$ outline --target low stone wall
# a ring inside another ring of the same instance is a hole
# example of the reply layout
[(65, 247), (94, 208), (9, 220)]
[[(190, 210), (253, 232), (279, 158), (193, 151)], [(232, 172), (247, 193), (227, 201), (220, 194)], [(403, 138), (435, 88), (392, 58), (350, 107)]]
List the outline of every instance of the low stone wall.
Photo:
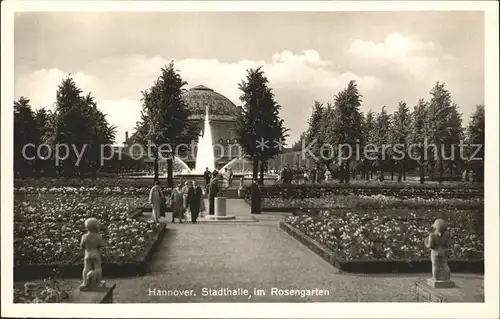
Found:
[[(432, 267), (430, 260), (356, 260), (348, 261), (340, 259), (334, 252), (285, 222), (281, 222), (279, 227), (338, 269), (345, 272), (360, 273), (428, 273)], [(484, 274), (484, 260), (450, 260), (448, 263), (452, 273), (469, 273)]]

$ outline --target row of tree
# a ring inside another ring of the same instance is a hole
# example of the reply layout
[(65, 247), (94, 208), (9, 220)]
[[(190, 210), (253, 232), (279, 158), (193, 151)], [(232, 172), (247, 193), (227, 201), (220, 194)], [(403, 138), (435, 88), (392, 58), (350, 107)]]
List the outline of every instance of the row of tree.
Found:
[[(379, 114), (370, 111), (364, 114), (360, 111), (362, 97), (355, 82), (351, 81), (348, 86), (334, 97), (333, 103), (322, 104), (316, 101), (307, 129), (296, 146), (300, 148), (303, 139), (306, 145), (314, 143), (310, 150), (314, 157), (314, 165), (326, 166), (334, 172), (336, 166), (347, 171), (357, 169), (367, 178), (372, 177), (374, 171), (379, 172), (382, 179), (384, 171), (397, 172), (400, 181), (408, 170), (418, 168), (422, 183), (426, 172), (434, 179), (436, 168), (441, 181), (446, 167), (450, 172), (467, 166), (474, 171), (480, 182), (483, 178), (484, 160), (465, 162), (458, 156), (447, 160), (441, 152), (441, 145), (448, 152), (454, 149), (456, 154), (459, 141), (483, 145), (475, 157), (484, 158), (484, 106), (478, 106), (467, 129), (463, 129), (461, 116), (444, 83), (438, 83), (431, 89), (429, 102), (421, 98), (411, 111), (405, 102), (400, 102), (396, 111), (389, 115), (384, 107)], [(24, 97), (14, 103), (14, 155), (15, 171), (19, 175), (53, 174), (71, 176), (91, 173), (95, 176), (98, 170), (102, 170), (102, 158), (109, 158), (111, 149), (100, 146), (114, 142), (115, 129), (100, 110), (91, 94), (84, 95), (69, 75), (58, 87), (54, 110), (39, 109), (35, 112)], [(151, 87), (142, 92), (142, 110), (132, 142), (139, 142), (146, 146), (167, 144), (171, 147), (163, 150), (153, 147), (155, 180), (159, 178), (158, 165), (160, 154), (167, 157), (168, 185), (173, 185), (173, 159), (171, 151), (180, 143), (188, 143), (200, 134), (193, 122), (187, 120), (192, 113), (183, 97), (186, 84), (172, 62), (160, 70), (161, 74)], [(253, 176), (261, 181), (268, 161), (281, 153), (288, 130), (279, 115), (281, 107), (275, 100), (274, 95), (262, 68), (248, 70), (246, 77), (240, 84), (242, 106), (237, 121), (238, 142), (253, 162)], [(402, 144), (403, 159), (394, 160), (392, 149), (378, 148), (375, 160), (363, 157), (359, 160), (352, 160), (369, 145)], [(434, 155), (418, 161), (409, 159), (407, 145), (412, 144), (421, 144), (425, 141), (439, 148), (425, 149), (422, 145), (412, 148), (412, 152), (422, 155), (426, 152)], [(82, 158), (74, 150), (56, 161), (54, 151), (59, 144), (70, 145), (80, 151), (87, 145)], [(114, 170), (125, 165), (135, 168), (142, 167), (135, 161), (126, 160), (118, 161), (114, 158), (106, 163), (104, 169)], [(351, 158), (347, 158), (347, 148), (341, 149), (342, 154), (338, 154), (336, 149), (322, 147), (326, 145), (351, 145)], [(48, 152), (48, 147), (38, 148), (42, 144), (48, 145), (53, 152)], [(339, 155), (345, 158), (344, 162), (338, 162)], [(29, 143), (36, 147), (25, 148)]]
[[(367, 179), (373, 178), (373, 172), (378, 172), (379, 178), (383, 180), (385, 171), (396, 173), (399, 181), (406, 177), (406, 172), (415, 169), (419, 170), (420, 182), (424, 183), (426, 173), (431, 180), (436, 180), (436, 170), (438, 180), (443, 181), (446, 170), (453, 179), (454, 172), (466, 169), (473, 171), (478, 181), (483, 181), (484, 159), (484, 105), (478, 105), (467, 128), (463, 128), (461, 115), (444, 83), (437, 82), (430, 92), (430, 101), (420, 99), (412, 109), (402, 100), (393, 114), (388, 114), (385, 105), (378, 114), (370, 110), (365, 114), (359, 110), (363, 99), (355, 82), (351, 81), (346, 88), (335, 96), (333, 103), (323, 104), (315, 101), (307, 129), (293, 148), (298, 151), (305, 145), (311, 145), (310, 151), (311, 165), (327, 166), (331, 171), (358, 171)], [(350, 154), (339, 154), (348, 151), (348, 147), (340, 149), (333, 148), (335, 154), (331, 154), (332, 148), (325, 148), (324, 144), (331, 145), (349, 145), (352, 151), (351, 158), (345, 159)], [(463, 147), (465, 156), (460, 155), (460, 141), (465, 144), (473, 144), (478, 146)], [(381, 145), (388, 145), (384, 149)], [(476, 160), (469, 160), (473, 156)]]
[[(115, 127), (108, 122), (105, 115), (100, 111), (91, 93), (84, 95), (69, 75), (58, 87), (53, 111), (42, 108), (35, 111), (28, 98), (22, 97), (14, 103), (14, 170), (17, 176), (61, 175), (66, 176), (96, 174), (101, 164), (101, 158), (109, 156), (110, 148), (101, 148), (101, 145), (111, 144), (115, 137)], [(67, 149), (57, 145), (67, 145)]]
[[(115, 138), (115, 127), (108, 123), (106, 117), (98, 108), (95, 100), (91, 94), (84, 95), (69, 75), (59, 86), (53, 112), (43, 108), (34, 111), (27, 98), (21, 97), (19, 101), (14, 102), (14, 155), (15, 171), (18, 176), (46, 175), (69, 176), (85, 176), (91, 173), (94, 177), (99, 170), (113, 171), (143, 167), (138, 161), (130, 160), (125, 153), (121, 155), (122, 160), (118, 160), (118, 156), (111, 156), (112, 148), (103, 148), (102, 145), (111, 144)], [(167, 157), (168, 185), (173, 186), (173, 150), (181, 143), (188, 143), (199, 135), (195, 124), (188, 119), (192, 112), (183, 98), (185, 83), (172, 62), (160, 70), (161, 74), (151, 87), (142, 92), (142, 110), (132, 142), (142, 144), (152, 151), (154, 160), (154, 179), (159, 180), (159, 156)], [(285, 140), (287, 130), (279, 116), (280, 105), (275, 102), (274, 95), (262, 70), (249, 70), (246, 79), (240, 83), (239, 87), (242, 92), (241, 100), (243, 104), (237, 123), (238, 141), (254, 162), (254, 178), (258, 178), (259, 166), (262, 180), (266, 161), (279, 153), (283, 150), (268, 143)], [(57, 154), (55, 150), (63, 150), (59, 145), (69, 145), (69, 153)], [(257, 147), (257, 141), (269, 141), (264, 148)], [(169, 145), (170, 147), (160, 149), (158, 145)], [(111, 160), (102, 161), (103, 157)]]

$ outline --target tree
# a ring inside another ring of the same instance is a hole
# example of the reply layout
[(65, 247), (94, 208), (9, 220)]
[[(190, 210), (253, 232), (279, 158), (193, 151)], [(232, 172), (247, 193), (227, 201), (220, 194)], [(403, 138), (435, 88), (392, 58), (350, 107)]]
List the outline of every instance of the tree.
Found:
[[(31, 107), (29, 98), (21, 97), (19, 100), (14, 102), (14, 169), (17, 175), (24, 176), (29, 175), (33, 172), (34, 166), (34, 161), (28, 159), (31, 158), (36, 157), (36, 151), (31, 147), (24, 147), (29, 144), (38, 145), (37, 134), (37, 124), (34, 113)], [(23, 149), (25, 156), (23, 155)]]
[(448, 171), (449, 169), (450, 177), (453, 181), (455, 168), (460, 167), (463, 163), (463, 159), (459, 156), (460, 152), (459, 145), (460, 141), (463, 141), (465, 137), (464, 133), (464, 129), (462, 126), (462, 114), (458, 112), (458, 106), (455, 104), (453, 104), (448, 114), (447, 123), (448, 128), (445, 135), (443, 137), (443, 143), (444, 151), (447, 155)]
[(434, 175), (435, 161), (437, 161), (439, 176), (439, 182), (442, 182), (444, 171), (443, 156), (442, 147), (446, 138), (450, 133), (451, 128), (449, 122), (450, 114), (453, 110), (450, 92), (445, 87), (444, 83), (437, 82), (435, 86), (431, 90), (431, 100), (429, 106), (429, 112), (427, 112), (428, 118), (426, 123), (429, 139), (433, 146), (434, 157), (430, 158), (431, 180), (434, 180)]
[(327, 148), (328, 147), (323, 147), (327, 142), (329, 140), (332, 129), (332, 125), (335, 115), (335, 109), (333, 105), (329, 101), (323, 111), (323, 116), (320, 122), (320, 127), (319, 131), (317, 135), (317, 141), (312, 150), (313, 154), (319, 157), (319, 161), (327, 167), (332, 172), (331, 164), (334, 164), (333, 160), (334, 156), (333, 151), (335, 151)]
[[(36, 142), (37, 147), (45, 142), (48, 137), (50, 130), (50, 120), (51, 114), (44, 108), (39, 108), (35, 113), (35, 117), (36, 125), (35, 134), (37, 135)], [(40, 151), (44, 157), (42, 158), (37, 155), (34, 161), (35, 171), (35, 175), (40, 175), (42, 170), (45, 175), (53, 172), (53, 165), (51, 165), (51, 162), (43, 159), (46, 155), (47, 151), (45, 148), (41, 148)]]
[[(364, 155), (368, 150), (372, 151), (369, 147), (366, 151), (365, 149), (366, 145), (374, 142), (375, 121), (376, 121), (374, 112), (370, 109), (363, 118), (363, 134), (364, 138), (363, 149)], [(370, 154), (365, 154), (368, 156), (363, 156), (361, 160), (362, 162), (363, 176), (367, 181), (373, 177), (373, 165), (374, 161), (371, 158)]]
[(315, 156), (319, 156), (319, 150), (320, 146), (317, 142), (318, 137), (321, 130), (321, 125), (323, 117), (325, 114), (323, 104), (315, 100), (315, 104), (312, 108), (312, 112), (311, 116), (308, 121), (308, 128), (305, 134), (305, 145), (309, 145), (309, 144), (313, 143), (311, 151)]
[[(46, 123), (42, 134), (44, 142), (51, 145), (53, 150), (60, 146), (65, 145), (67, 149), (61, 148), (61, 153), (55, 161), (61, 163), (56, 168), (56, 173), (68, 176), (79, 174), (82, 178), (92, 168), (94, 176), (98, 167), (96, 163), (100, 162), (99, 153), (100, 155), (101, 144), (109, 144), (114, 141), (115, 127), (110, 125), (107, 121), (105, 115), (99, 110), (95, 101), (90, 93), (84, 96), (82, 91), (77, 85), (69, 74), (58, 87), (56, 98), (55, 109), (52, 113), (43, 111), (39, 115), (39, 120)], [(75, 151), (71, 151), (74, 147), (81, 155), (80, 159)], [(52, 153), (52, 159), (57, 155)]]
[[(90, 93), (83, 99), (84, 106), (86, 113), (89, 136), (89, 146), (90, 146), (88, 163), (92, 171), (92, 176), (95, 178), (100, 162), (100, 158), (109, 158), (111, 150), (108, 148), (102, 148), (101, 145), (109, 144), (114, 141), (116, 132), (116, 127), (109, 124), (105, 116), (98, 108), (94, 98), (93, 98)], [(107, 152), (106, 154), (102, 152)]]
[(419, 99), (418, 103), (414, 108), (414, 110), (412, 114), (411, 131), (409, 138), (412, 144), (418, 147), (413, 147), (410, 149), (412, 158), (418, 158), (417, 163), (418, 161), (419, 169), (420, 183), (423, 184), (425, 179), (424, 167), (426, 160), (424, 155), (425, 151), (424, 142), (427, 137), (426, 124), (428, 108), (428, 103), (423, 99)]
[(385, 145), (389, 144), (389, 136), (391, 124), (391, 117), (386, 110), (386, 106), (383, 106), (381, 111), (376, 118), (374, 131), (373, 138), (374, 144), (376, 145), (378, 152), (378, 158), (375, 165), (379, 171), (379, 180), (382, 181), (384, 180), (384, 172), (387, 165), (387, 161), (386, 159), (387, 155), (387, 151)]
[(333, 120), (331, 124), (331, 134), (329, 139), (330, 145), (345, 145), (339, 151), (339, 158), (346, 160), (343, 162), (338, 161), (341, 166), (341, 182), (348, 183), (349, 179), (351, 158), (355, 153), (357, 144), (362, 142), (363, 136), (362, 115), (359, 109), (361, 105), (362, 97), (358, 90), (357, 84), (353, 81), (350, 81), (347, 87), (336, 95), (334, 99), (334, 113)]
[(411, 116), (410, 111), (405, 102), (401, 101), (398, 105), (398, 109), (394, 113), (392, 119), (390, 134), (390, 138), (393, 149), (399, 148), (397, 154), (393, 154), (393, 158), (396, 164), (398, 173), (398, 182), (401, 182), (403, 177), (406, 173), (405, 168), (405, 164), (407, 161), (407, 149), (408, 149), (411, 121)]
[(161, 74), (150, 88), (142, 92), (142, 99), (143, 105), (141, 121), (138, 125), (139, 139), (146, 146), (150, 141), (153, 146), (152, 152), (154, 157), (154, 181), (159, 180), (159, 168), (158, 164), (160, 155), (160, 146), (164, 151), (166, 146), (167, 163), (168, 177), (167, 183), (169, 187), (173, 187), (173, 166), (174, 152), (177, 145), (190, 142), (194, 137), (194, 130), (187, 120), (191, 113), (185, 101), (182, 96), (183, 88), (187, 83), (181, 77), (171, 61), (169, 65), (161, 69)]
[(253, 178), (257, 179), (260, 163), (260, 183), (263, 184), (263, 175), (266, 162), (270, 159), (281, 153), (288, 130), (284, 126), (283, 121), (279, 116), (279, 112), (281, 107), (274, 99), (274, 95), (271, 88), (268, 87), (268, 80), (261, 67), (255, 69), (251, 69), (247, 71), (246, 79), (239, 84), (239, 89), (244, 93), (239, 97), (243, 104), (241, 112), (237, 118), (237, 124), (236, 133), (239, 144), (243, 147), (244, 151), (252, 158), (253, 164)]
[[(474, 156), (470, 161), (470, 165), (478, 182), (484, 182), (484, 169), (485, 127), (485, 112), (484, 105), (477, 105), (467, 128), (468, 143), (472, 145), (469, 149), (469, 157)], [(480, 147), (476, 155), (473, 154), (479, 146)]]

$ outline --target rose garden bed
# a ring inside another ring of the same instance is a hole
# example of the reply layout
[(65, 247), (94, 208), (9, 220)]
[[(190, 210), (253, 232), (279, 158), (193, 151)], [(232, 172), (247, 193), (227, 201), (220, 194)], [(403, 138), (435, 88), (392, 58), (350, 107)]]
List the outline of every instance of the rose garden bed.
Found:
[[(399, 198), (413, 198), (417, 197), (429, 199), (430, 198), (482, 198), (484, 195), (484, 190), (482, 185), (460, 184), (437, 185), (409, 183), (403, 184), (393, 184), (382, 183), (378, 184), (304, 184), (275, 185), (265, 186), (261, 186), (262, 198), (280, 198), (285, 199), (292, 198), (296, 199), (307, 198), (319, 198), (326, 195), (340, 195), (347, 196), (351, 195), (360, 196), (383, 195), (388, 196), (393, 196)], [(245, 196), (249, 197), (251, 193), (250, 188), (246, 186), (245, 191)]]
[[(429, 258), (430, 252), (423, 246), (423, 240), (428, 233), (433, 220), (436, 216), (430, 213), (422, 214), (418, 217), (397, 218), (379, 213), (371, 214), (344, 211), (340, 214), (330, 211), (322, 211), (316, 216), (304, 215), (287, 217), (286, 221), (279, 226), (321, 256), (336, 267), (345, 271), (369, 273), (414, 272), (429, 272), (431, 267)], [(484, 272), (484, 242), (482, 237), (475, 233), (473, 228), (466, 228), (471, 218), (469, 211), (455, 211), (448, 219), (451, 238), (454, 243), (450, 250), (450, 267), (453, 272), (471, 272), (480, 273)]]
[(58, 196), (28, 196), (15, 200), (14, 209), (14, 280), (23, 280), (51, 276), (55, 271), (66, 277), (80, 277), (83, 266), (83, 253), (79, 246), (80, 238), (85, 231), (84, 226), (85, 218), (94, 217), (98, 218), (101, 224), (101, 232), (106, 244), (102, 251), (104, 277), (117, 277), (137, 275), (143, 273), (149, 258), (165, 232), (165, 224), (131, 218), (130, 215), (137, 210), (136, 207), (143, 205), (143, 198), (104, 197), (60, 195)]
[(423, 198), (419, 197), (403, 198), (393, 196), (377, 195), (366, 196), (364, 195), (338, 195), (331, 194), (327, 195), (323, 195), (317, 198), (262, 198), (262, 210), (267, 211), (285, 209), (288, 211), (293, 211), (303, 208), (330, 209), (395, 209), (399, 208), (414, 209), (430, 209), (475, 210), (480, 210), (484, 209), (484, 198), (471, 198), (467, 199), (457, 198)]

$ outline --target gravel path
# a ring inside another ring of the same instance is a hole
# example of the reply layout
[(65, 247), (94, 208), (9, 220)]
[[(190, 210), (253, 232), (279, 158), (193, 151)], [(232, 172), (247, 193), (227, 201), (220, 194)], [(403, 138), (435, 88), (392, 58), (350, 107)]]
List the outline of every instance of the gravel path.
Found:
[[(228, 223), (168, 224), (168, 230), (155, 255), (146, 276), (116, 280), (117, 286), (114, 299), (116, 303), (160, 302), (225, 302), (229, 301), (244, 302), (302, 302), (306, 301), (341, 302), (353, 301), (372, 302), (414, 302), (415, 298), (414, 284), (415, 280), (428, 278), (429, 274), (417, 275), (361, 275), (341, 274), (333, 267), (279, 228), (277, 223), (284, 218), (283, 214), (276, 213), (271, 215), (265, 214), (255, 216), (260, 221), (252, 223)], [(483, 276), (457, 274), (452, 276), (457, 284), (475, 289), (482, 285)], [(228, 214), (235, 214), (243, 218), (249, 215), (249, 206), (241, 200), (228, 200)], [(237, 296), (217, 296), (203, 295), (204, 289), (216, 289), (224, 288), (240, 290)], [(310, 290), (313, 295), (297, 296), (279, 295), (287, 289)], [(179, 293), (183, 291), (192, 296), (159, 296), (154, 293)], [(262, 289), (263, 295), (256, 295), (254, 289)], [(317, 290), (324, 290), (322, 297)], [(244, 289), (248, 290), (248, 296), (244, 295)]]

